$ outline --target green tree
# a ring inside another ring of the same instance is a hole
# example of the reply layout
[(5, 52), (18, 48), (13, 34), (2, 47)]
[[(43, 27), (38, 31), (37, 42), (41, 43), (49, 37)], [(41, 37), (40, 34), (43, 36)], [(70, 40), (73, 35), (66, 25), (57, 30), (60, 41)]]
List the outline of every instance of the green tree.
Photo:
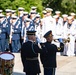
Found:
[(41, 11), (43, 7), (42, 4), (42, 0), (33, 0), (35, 1), (31, 0), (0, 0), (0, 10), (1, 8), (4, 12), (6, 8), (7, 10), (7, 8), (17, 10), (19, 6), (20, 7), (24, 7), (26, 11), (30, 11), (31, 7), (32, 6), (36, 6), (38, 11), (38, 12), (42, 12)]
[(0, 0), (0, 10), (1, 8), (4, 12), (6, 8), (11, 8), (11, 4), (12, 4), (10, 0)]
[(69, 14), (71, 12), (75, 12), (76, 14), (76, 0), (62, 0), (61, 7), (62, 5), (62, 12), (65, 13)]
[(63, 13), (62, 14), (64, 13), (69, 14), (71, 12), (75, 12), (76, 14), (76, 0), (42, 0), (42, 4), (45, 8), (48, 7), (52, 8), (54, 11), (53, 12), (57, 11), (55, 10), (59, 10)]

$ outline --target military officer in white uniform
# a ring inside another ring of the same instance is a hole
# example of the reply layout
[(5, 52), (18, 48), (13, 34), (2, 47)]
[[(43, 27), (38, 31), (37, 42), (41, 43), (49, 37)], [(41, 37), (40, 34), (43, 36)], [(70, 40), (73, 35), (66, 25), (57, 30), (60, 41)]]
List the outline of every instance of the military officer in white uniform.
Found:
[[(53, 33), (54, 29), (55, 21), (53, 17), (52, 18), (52, 13), (53, 9), (49, 8), (46, 8), (46, 13), (47, 11), (46, 17), (44, 19), (42, 25), (43, 23), (42, 31), (43, 35), (50, 30), (52, 30)], [(47, 41), (45, 40), (44, 38), (43, 42)]]

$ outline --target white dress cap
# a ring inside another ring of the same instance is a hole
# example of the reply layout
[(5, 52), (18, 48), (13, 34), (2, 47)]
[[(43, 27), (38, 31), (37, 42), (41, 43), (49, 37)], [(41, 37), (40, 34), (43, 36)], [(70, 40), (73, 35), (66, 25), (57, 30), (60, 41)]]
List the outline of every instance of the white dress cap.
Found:
[(71, 20), (72, 18), (72, 16), (68, 16), (68, 20)]
[(36, 12), (32, 10), (31, 9), (30, 14), (34, 13), (32, 14), (36, 14)]
[(36, 17), (40, 17), (40, 15), (38, 14), (36, 14)]
[(62, 13), (59, 11), (55, 11), (56, 14)]
[(27, 18), (24, 20), (24, 23), (29, 22), (31, 22), (31, 19)]
[(28, 12), (23, 12), (23, 16), (24, 15), (28, 14)]
[(32, 6), (31, 9), (36, 9), (38, 7)]
[(15, 10), (11, 10), (12, 13), (15, 13), (17, 11)]
[(7, 9), (4, 11), (8, 12), (11, 12), (11, 9)]
[(63, 14), (62, 17), (68, 17), (68, 15), (67, 14)]
[(19, 7), (18, 9), (19, 11), (23, 11), (25, 9), (23, 7)]
[(44, 10), (41, 12), (44, 14), (48, 13)]
[(72, 16), (75, 16), (76, 14), (74, 13), (69, 14)]
[(13, 16), (15, 15), (11, 16), (12, 19), (17, 19), (17, 16)]
[(51, 8), (46, 8), (46, 11), (53, 11), (53, 9)]
[(54, 19), (58, 18), (58, 15), (54, 15), (53, 18), (56, 18)]

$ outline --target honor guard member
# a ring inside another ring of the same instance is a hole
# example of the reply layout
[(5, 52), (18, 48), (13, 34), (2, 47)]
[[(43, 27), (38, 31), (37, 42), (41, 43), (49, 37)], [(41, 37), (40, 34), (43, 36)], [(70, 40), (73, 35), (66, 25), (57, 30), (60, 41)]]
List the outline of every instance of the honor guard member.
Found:
[(38, 25), (39, 27), (40, 21), (40, 16), (41, 15), (37, 14), (34, 21), (35, 30), (37, 30)]
[(76, 24), (76, 18), (75, 20), (76, 14), (74, 13), (70, 13), (70, 14), (72, 17), (72, 23)]
[(27, 75), (39, 75), (40, 71), (40, 67), (38, 57), (38, 53), (44, 52), (45, 51), (41, 49), (44, 48), (44, 47), (40, 45), (36, 39), (36, 34), (35, 36), (36, 32), (37, 31), (32, 30), (34, 31), (31, 30), (26, 32), (28, 39), (28, 41), (24, 43), (23, 44), (21, 50), (21, 57), (23, 66), (23, 70), (26, 74)]
[(27, 11), (26, 11), (24, 12), (23, 13), (23, 20), (24, 20), (29, 17), (27, 16), (29, 15)]
[[(58, 46), (60, 45), (60, 41), (63, 39), (63, 33), (62, 26), (62, 22), (60, 21), (58, 21), (58, 15), (55, 15), (53, 16), (55, 20), (54, 33), (53, 32), (54, 37), (52, 37), (56, 40), (54, 40), (54, 44)], [(59, 55), (60, 55), (60, 53), (56, 53)]]
[(6, 40), (6, 51), (12, 50), (11, 49), (11, 47), (8, 40), (9, 40), (9, 35), (11, 23), (11, 9), (7, 9), (5, 10), (6, 12), (6, 20), (8, 24), (8, 32)]
[(11, 16), (16, 16), (16, 10), (11, 10)]
[(36, 16), (36, 12), (31, 10), (29, 16), (31, 17), (29, 17), (31, 20), (31, 25), (35, 26), (34, 25), (34, 21)]
[(0, 48), (1, 52), (5, 52), (6, 47), (5, 49), (6, 45), (6, 36), (8, 35), (6, 35), (8, 32), (7, 28), (8, 30), (7, 26), (8, 28), (5, 17), (3, 14), (0, 14)]
[(24, 9), (23, 7), (19, 7), (18, 10), (18, 16), (21, 23), (21, 27), (22, 25), (22, 20)]
[(63, 37), (66, 38), (65, 33), (67, 28), (67, 24), (68, 16), (67, 14), (63, 14), (62, 16), (63, 20), (62, 27), (63, 25), (62, 29), (63, 27)]
[[(18, 20), (20, 21), (21, 28), (23, 27), (23, 22), (24, 20), (23, 20), (23, 12), (24, 12), (24, 8), (23, 7), (20, 7), (18, 8), (18, 17), (20, 18)], [(20, 35), (20, 42), (22, 47), (22, 42), (24, 41), (22, 40), (21, 35)], [(21, 34), (21, 33), (20, 34)]]
[(25, 25), (25, 22), (24, 22), (28, 17), (28, 12), (23, 12), (22, 20), (22, 24), (21, 35), (21, 46), (23, 42), (23, 33)]
[(75, 44), (75, 53), (74, 51), (76, 57), (76, 18), (75, 20), (76, 15), (73, 11), (72, 13), (69, 14), (72, 16), (72, 23), (74, 27), (74, 30), (75, 34), (74, 32)]
[(40, 37), (42, 33), (41, 30), (42, 32), (41, 25), (41, 19), (39, 14), (37, 14), (34, 21), (35, 30), (37, 31), (36, 34), (39, 39), (41, 39), (41, 37)]
[(26, 31), (30, 30), (31, 28), (31, 31), (34, 27), (31, 23), (31, 19), (28, 18), (24, 20), (24, 26), (21, 32), (21, 36), (23, 40), (23, 44), (26, 40)]
[(36, 16), (36, 12), (31, 10), (30, 13), (30, 18), (33, 22)]
[(75, 54), (74, 55), (75, 44), (75, 40), (74, 36), (75, 32), (74, 29), (75, 31), (75, 27), (72, 22), (72, 16), (69, 16), (68, 18), (67, 31), (67, 40), (70, 40), (68, 42), (68, 46), (67, 55), (70, 56), (74, 56)]
[(18, 10), (18, 15), (19, 17), (23, 16), (24, 8), (23, 7), (19, 7)]
[(54, 44), (52, 44), (53, 39), (53, 35), (51, 30), (49, 31), (48, 32), (44, 34), (44, 37), (46, 40), (47, 41), (43, 43), (45, 47), (44, 52), (46, 49), (46, 52), (45, 53), (41, 53), (40, 56), (41, 61), (43, 65), (44, 71), (44, 75), (55, 75), (55, 70), (57, 66), (56, 59), (56, 52), (62, 52), (64, 49), (64, 44), (61, 42), (59, 47), (58, 47)]
[(25, 21), (28, 17), (28, 12), (23, 12), (22, 21), (22, 29), (24, 26), (24, 19)]
[(7, 9), (5, 10), (6, 12), (6, 18), (8, 22), (8, 24), (10, 24), (11, 14), (11, 9)]
[(18, 10), (18, 16), (21, 23), (21, 27), (22, 25), (22, 20), (24, 9), (23, 7), (19, 7)]
[(3, 10), (0, 10), (0, 14), (2, 14)]
[(63, 36), (64, 46), (64, 50), (62, 54), (62, 55), (67, 56), (67, 50), (68, 50), (67, 46), (68, 44), (66, 40), (67, 38), (67, 25), (68, 21), (67, 23), (68, 17), (68, 15), (67, 14), (63, 14), (62, 16), (63, 20), (63, 28), (62, 26), (63, 30), (62, 28), (63, 32)]
[(62, 18), (60, 17), (61, 13), (60, 11), (55, 11), (55, 14), (58, 15), (58, 21), (61, 21), (62, 23)]
[(12, 52), (18, 52), (21, 46), (20, 45), (20, 37), (21, 27), (20, 22), (17, 18), (19, 17), (15, 16), (12, 16), (12, 21), (11, 26), (10, 30), (11, 28), (10, 33), (10, 42), (12, 45)]
[[(54, 30), (55, 28), (54, 33), (54, 39), (64, 38), (62, 36), (63, 33), (62, 28), (62, 22), (58, 21), (58, 15), (54, 15), (53, 17), (55, 20), (55, 26)], [(60, 33), (60, 31), (61, 31), (61, 32)]]

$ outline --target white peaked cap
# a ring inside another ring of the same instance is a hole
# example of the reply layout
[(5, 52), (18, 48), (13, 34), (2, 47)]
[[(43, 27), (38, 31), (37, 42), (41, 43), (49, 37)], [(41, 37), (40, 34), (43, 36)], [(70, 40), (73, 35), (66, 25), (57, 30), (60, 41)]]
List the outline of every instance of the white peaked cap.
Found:
[(38, 14), (36, 14), (36, 17), (40, 17), (40, 15)]
[(11, 16), (13, 18), (17, 19), (17, 16), (13, 16), (15, 15)]
[(12, 13), (15, 13), (17, 11), (15, 10), (11, 10)]
[(55, 11), (56, 14), (62, 13), (59, 11)]
[(31, 9), (30, 14), (32, 13), (36, 14), (36, 12), (32, 10)]
[(23, 14), (28, 14), (28, 12), (23, 12)]
[(31, 19), (27, 18), (24, 20), (24, 23), (29, 22), (31, 22)]
[(8, 12), (11, 12), (11, 9), (7, 9), (4, 11)]
[(43, 13), (47, 13), (44, 9), (42, 12)]
[(68, 16), (68, 20), (72, 19), (72, 16)]
[(46, 11), (53, 11), (53, 9), (51, 8), (46, 8)]
[(76, 14), (74, 13), (70, 13), (71, 16), (75, 16)]
[(68, 15), (67, 14), (63, 14), (62, 17), (68, 17)]
[(23, 7), (19, 7), (18, 10), (24, 10), (24, 8)]
[(58, 15), (54, 15), (53, 18), (56, 18), (54, 19), (58, 18)]
[(37, 7), (36, 6), (32, 6), (31, 9), (36, 9)]

